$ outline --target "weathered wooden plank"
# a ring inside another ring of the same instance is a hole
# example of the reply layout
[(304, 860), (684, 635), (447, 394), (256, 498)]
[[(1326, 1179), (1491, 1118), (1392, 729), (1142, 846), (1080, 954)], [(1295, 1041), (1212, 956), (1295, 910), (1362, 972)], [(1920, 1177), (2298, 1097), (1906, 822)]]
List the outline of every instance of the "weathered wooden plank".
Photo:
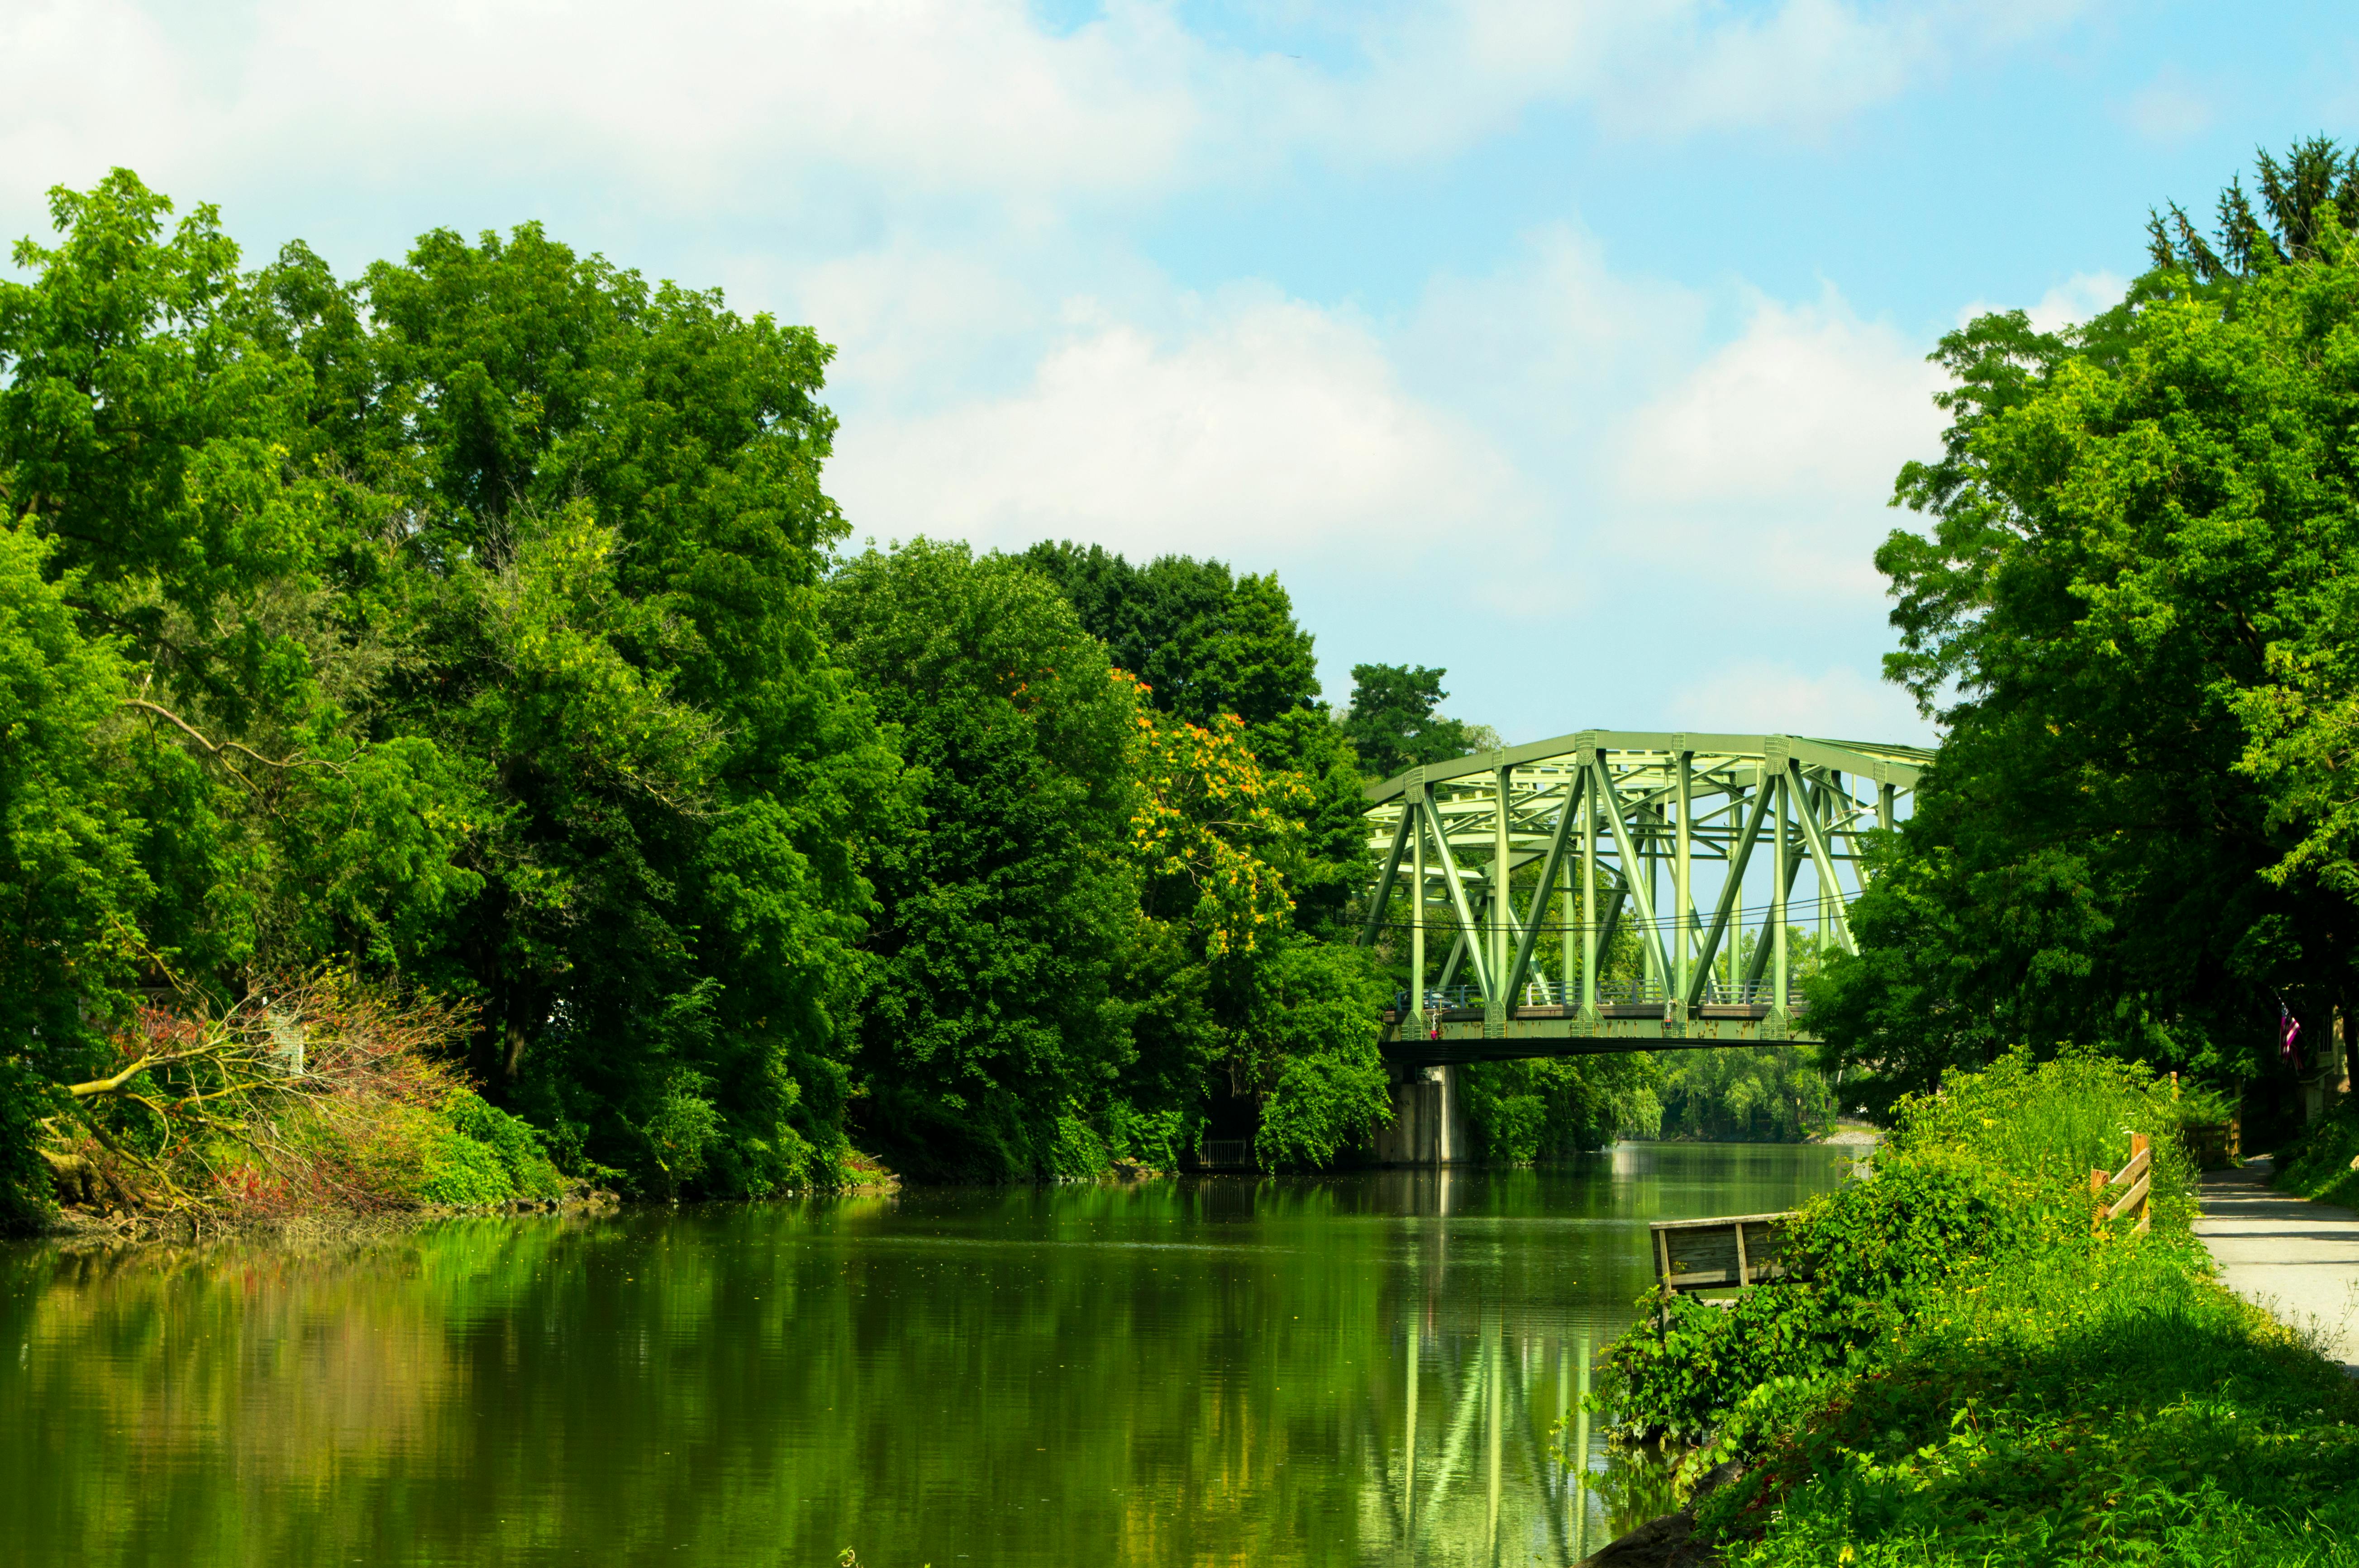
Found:
[(1658, 1281), (1676, 1292), (1744, 1287), (1790, 1277), (1785, 1258), (1788, 1213), (1655, 1222), (1650, 1227)]
[(2119, 1217), (2138, 1208), (2147, 1200), (2150, 1189), (2150, 1179), (2143, 1176), (2125, 1195), (2106, 1210), (2104, 1217), (2108, 1220)]

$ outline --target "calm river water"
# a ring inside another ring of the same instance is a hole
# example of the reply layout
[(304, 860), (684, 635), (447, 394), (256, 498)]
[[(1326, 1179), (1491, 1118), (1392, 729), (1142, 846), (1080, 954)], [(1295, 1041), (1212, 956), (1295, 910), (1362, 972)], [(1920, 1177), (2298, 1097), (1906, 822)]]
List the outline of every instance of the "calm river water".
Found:
[(37, 1245), (0, 1250), (0, 1564), (686, 1563), (829, 1568), (851, 1546), (865, 1567), (1564, 1563), (1625, 1520), (1549, 1457), (1578, 1351), (1621, 1330), (1647, 1283), (1647, 1220), (1780, 1209), (1842, 1179), (1847, 1152), (1815, 1148), (1627, 1144), (1574, 1168), (903, 1194), (606, 1217), (461, 1221), (363, 1246), (310, 1254), (255, 1246), (80, 1255)]

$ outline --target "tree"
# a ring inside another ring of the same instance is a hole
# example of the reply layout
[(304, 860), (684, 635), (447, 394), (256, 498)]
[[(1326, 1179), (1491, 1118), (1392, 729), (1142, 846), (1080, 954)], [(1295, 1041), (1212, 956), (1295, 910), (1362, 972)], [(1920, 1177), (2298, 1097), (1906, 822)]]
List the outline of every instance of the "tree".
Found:
[(763, 1191), (802, 1171), (813, 1140), (833, 1140), (842, 1076), (832, 1046), (866, 899), (861, 845), (896, 806), (895, 765), (862, 698), (828, 662), (817, 614), (821, 553), (842, 530), (818, 481), (834, 422), (816, 398), (828, 351), (806, 330), (730, 314), (716, 295), (655, 287), (526, 229), (471, 244), (444, 232), (347, 285), (299, 244), (248, 277), (209, 207), (166, 231), (171, 203), (118, 170), (91, 192), (53, 196), (59, 243), (16, 250), (29, 281), (0, 284), (0, 488), (85, 645), (113, 647), (123, 663), (93, 809), (130, 824), (115, 902), (132, 971), (79, 970), (85, 1008), (120, 1012), (129, 979), (191, 988), (218, 1013), (263, 975), (335, 957), (462, 999), (476, 1010), (473, 1066), (571, 1152), (664, 1190), (685, 1158), (704, 1191)]
[(2343, 649), (2359, 544), (2348, 429), (2358, 416), (2347, 347), (2359, 325), (2359, 265), (2338, 207), (2350, 163), (2314, 142), (2262, 172), (2274, 225), (2246, 230), (2232, 187), (2221, 250), (2250, 268), (2190, 266), (2180, 244), (2115, 308), (2080, 327), (2043, 335), (2019, 312), (1981, 318), (1944, 338), (1936, 357), (1955, 377), (1943, 457), (1903, 470), (1896, 497), (1930, 520), (1927, 535), (1896, 531), (1876, 558), (1893, 582), (1902, 645), (1886, 666), (1946, 723), (1949, 732), (1878, 876), (1852, 915), (1864, 951), (1812, 983), (1811, 1016), (1843, 1060), (1886, 1063), (1893, 1087), (1927, 1087), (1947, 1064), (1984, 1060), (2002, 1044), (2082, 1041), (2238, 1078), (2271, 1069), (2278, 995), (2308, 1021), (2351, 1013), (2359, 914), (2343, 886), (2350, 833), (2327, 779), (2346, 755), (2354, 669)]
[(1136, 758), (1141, 800), (1133, 820), (1132, 847), (1143, 874), (1142, 906), (1151, 924), (1174, 932), (1199, 1032), (1190, 1054), (1225, 1077), (1230, 1095), (1255, 1107), (1256, 1152), (1265, 1164), (1327, 1164), (1391, 1116), (1388, 1083), (1377, 1053), (1378, 1018), (1386, 989), (1380, 959), (1367, 949), (1320, 938), (1300, 928), (1296, 889), (1322, 887), (1324, 866), (1309, 853), (1315, 785), (1301, 774), (1266, 768), (1255, 752), (1246, 726), (1231, 714), (1203, 727), (1154, 713), (1141, 705)]
[(1051, 579), (1074, 605), (1083, 628), (1104, 643), (1114, 664), (1144, 680), (1155, 708), (1202, 725), (1223, 713), (1234, 714), (1249, 726), (1261, 726), (1290, 711), (1315, 706), (1319, 694), (1311, 637), (1293, 621), (1289, 598), (1272, 573), (1235, 578), (1224, 563), (1166, 555), (1139, 568), (1100, 546), (1043, 542), (1026, 551), (1023, 558)]
[(2359, 150), (2343, 151), (2329, 137), (2321, 135), (2294, 146), (2282, 165), (2265, 148), (2256, 154), (2262, 210), (2256, 212), (2239, 179), (2233, 179), (2217, 201), (2217, 234), (2208, 239), (2176, 202), (2169, 205), (2169, 219), (2149, 212), (2149, 255), (2155, 268), (2182, 272), (2199, 285), (2246, 277), (2257, 269), (2317, 258), (2327, 232), (2329, 216), (2344, 235), (2359, 230)]
[(1389, 665), (1359, 665), (1353, 669), (1354, 687), (1350, 707), (1341, 725), (1372, 779), (1388, 779), (1409, 768), (1464, 755), (1472, 747), (1471, 734), (1466, 725), (1440, 715), (1437, 708), (1447, 694), (1442, 687), (1444, 669)]
[(1126, 851), (1136, 804), (1131, 762), (1136, 685), (1112, 678), (1103, 649), (1049, 584), (1014, 560), (919, 539), (886, 555), (872, 551), (845, 562), (827, 588), (827, 622), (841, 655), (899, 733), (916, 794), (910, 816), (876, 845), (873, 871), (878, 900), (859, 1016), (855, 1115), (875, 1147), (918, 1173), (999, 1178), (1051, 1172), (1059, 1117), (1076, 1104), (1086, 1120), (1101, 1121), (1132, 1060), (1126, 1013), (1111, 983), (1135, 933), (1137, 887)]
[(1235, 577), (1224, 563), (1167, 555), (1140, 568), (1098, 546), (1042, 542), (1021, 557), (1046, 577), (1071, 601), (1083, 627), (1104, 643), (1114, 665), (1139, 676), (1151, 707), (1199, 727), (1217, 727), (1230, 715), (1243, 724), (1245, 742), (1262, 766), (1299, 776), (1309, 786), (1289, 806), (1304, 827), (1301, 860), (1289, 870), (1298, 925), (1327, 939), (1343, 935), (1352, 890), (1368, 881), (1360, 770), (1349, 741), (1320, 700), (1312, 637), (1294, 621), (1289, 596), (1273, 573)]
[(105, 781), (107, 731), (119, 724), (125, 690), (120, 656), (111, 643), (85, 638), (66, 599), (80, 584), (44, 580), (48, 546), (21, 527), (0, 528), (0, 1228), (18, 1228), (45, 1206), (49, 1173), (33, 1154), (38, 1125), (57, 1086), (80, 1075), (92, 1060), (109, 1000), (138, 968), (137, 921), (152, 892), (138, 862), (145, 824), (129, 816)]

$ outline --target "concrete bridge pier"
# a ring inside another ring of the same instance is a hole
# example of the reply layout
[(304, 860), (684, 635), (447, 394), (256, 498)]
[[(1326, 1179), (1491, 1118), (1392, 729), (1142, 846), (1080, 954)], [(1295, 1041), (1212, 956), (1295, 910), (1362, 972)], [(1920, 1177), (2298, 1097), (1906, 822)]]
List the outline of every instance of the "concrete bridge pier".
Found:
[(1468, 1122), (1457, 1082), (1458, 1067), (1445, 1065), (1396, 1068), (1392, 1088), (1394, 1121), (1377, 1134), (1374, 1154), (1381, 1164), (1441, 1166), (1472, 1159)]

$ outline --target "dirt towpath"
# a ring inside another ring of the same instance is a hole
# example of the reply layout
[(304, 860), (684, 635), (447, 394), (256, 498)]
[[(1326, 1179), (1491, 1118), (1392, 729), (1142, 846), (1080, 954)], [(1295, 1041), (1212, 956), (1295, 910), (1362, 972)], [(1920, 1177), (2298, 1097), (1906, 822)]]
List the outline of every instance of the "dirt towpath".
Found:
[(2250, 1162), (2242, 1169), (2208, 1173), (2202, 1180), (2201, 1216), (2193, 1227), (2218, 1262), (2222, 1283), (2295, 1327), (2319, 1331), (2328, 1356), (2342, 1362), (2346, 1372), (2359, 1378), (2359, 1214), (2274, 1191), (2266, 1184), (2271, 1167), (2266, 1159)]

